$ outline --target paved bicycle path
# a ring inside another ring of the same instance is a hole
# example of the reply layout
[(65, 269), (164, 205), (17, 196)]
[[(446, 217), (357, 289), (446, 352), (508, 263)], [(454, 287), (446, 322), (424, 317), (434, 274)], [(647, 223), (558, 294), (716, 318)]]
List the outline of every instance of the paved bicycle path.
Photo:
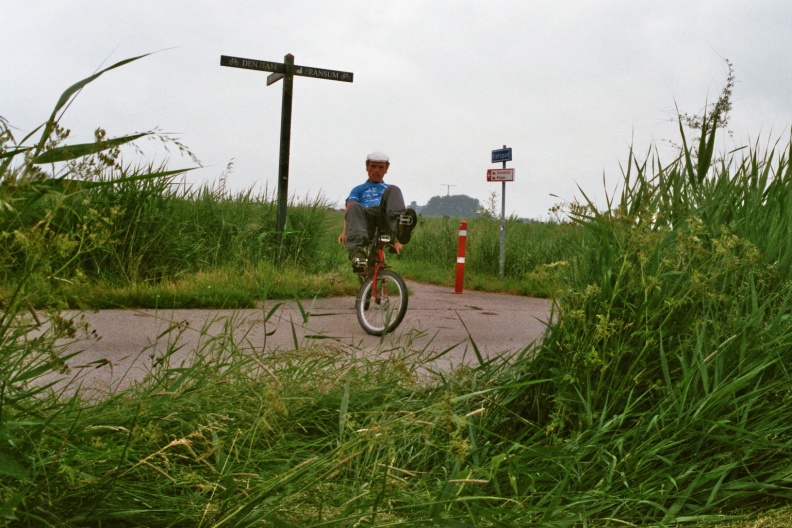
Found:
[(485, 358), (520, 351), (541, 337), (550, 315), (552, 301), (526, 297), (468, 291), (456, 295), (451, 288), (407, 281), (410, 294), (407, 315), (395, 332), (382, 338), (366, 334), (358, 323), (354, 310), (355, 300), (353, 296), (299, 301), (267, 301), (261, 309), (235, 310), (166, 310), (120, 309), (81, 314), (96, 338), (77, 343), (71, 347), (84, 351), (69, 362), (73, 370), (82, 374), (85, 385), (104, 390), (142, 378), (156, 359), (160, 357), (175, 343), (179, 350), (171, 357), (171, 365), (186, 362), (195, 351), (232, 328), (234, 343), (257, 354), (307, 350), (318, 345), (336, 354), (376, 355), (404, 347), (430, 355), (446, 351), (434, 364), (445, 368), (476, 360), (474, 345)]

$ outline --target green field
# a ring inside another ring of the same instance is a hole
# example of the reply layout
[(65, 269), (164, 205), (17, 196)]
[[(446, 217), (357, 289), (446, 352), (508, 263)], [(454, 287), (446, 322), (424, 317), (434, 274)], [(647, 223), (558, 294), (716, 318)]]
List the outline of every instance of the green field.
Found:
[[(79, 339), (83, 328), (58, 316), (64, 307), (155, 306), (247, 307), (262, 299), (354, 293), (356, 284), (343, 249), (336, 242), (342, 218), (320, 199), (292, 204), (285, 235), (275, 233), (274, 205), (268, 194), (230, 193), (218, 188), (179, 189), (179, 171), (122, 163), (118, 148), (135, 137), (111, 140), (98, 131), (96, 144), (68, 147), (57, 114), (88, 80), (69, 89), (37, 136), (16, 139), (4, 120), (0, 125), (0, 526), (472, 526), (789, 526), (792, 491), (792, 281), (792, 142), (754, 146), (721, 157), (713, 148), (721, 113), (716, 104), (692, 131), (681, 124), (682, 145), (677, 159), (631, 153), (620, 192), (600, 211), (585, 202), (569, 204), (558, 222), (525, 224), (510, 220), (505, 280), (498, 281), (498, 222), (469, 218), (467, 287), (554, 298), (556, 316), (540, 346), (528, 347), (509, 363), (494, 362), (418, 376), (422, 353), (407, 343), (381, 350), (375, 359), (356, 359), (326, 346), (256, 357), (240, 349), (230, 333), (207, 337), (190, 368), (170, 366), (166, 352), (143, 383), (100, 399), (83, 399), (77, 386), (57, 390), (39, 381), (48, 373), (65, 372), (64, 340)], [(417, 281), (453, 283), (457, 219), (423, 218), (396, 269)]]

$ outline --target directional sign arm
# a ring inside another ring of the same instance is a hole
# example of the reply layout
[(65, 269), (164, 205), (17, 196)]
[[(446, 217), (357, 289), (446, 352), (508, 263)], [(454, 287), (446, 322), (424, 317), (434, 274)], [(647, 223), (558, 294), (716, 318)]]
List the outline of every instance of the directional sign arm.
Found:
[(224, 66), (247, 69), (280, 73), (285, 73), (285, 65), (280, 63), (235, 57), (221, 55), (220, 65)]
[[(279, 74), (285, 74), (285, 65), (281, 63), (221, 55), (221, 66), (272, 72)], [(332, 70), (307, 66), (294, 65), (293, 75), (311, 77), (346, 82), (353, 82), (354, 74), (351, 72)], [(268, 84), (271, 84), (279, 79), (273, 76), (269, 76), (274, 80)]]
[(353, 82), (354, 73), (350, 72), (331, 70), (320, 68), (316, 68), (308, 66), (301, 66), (295, 65), (294, 70), (294, 75), (312, 77), (338, 81), (347, 82)]
[(267, 86), (269, 86), (284, 78), (284, 74), (280, 73), (271, 73), (267, 78)]

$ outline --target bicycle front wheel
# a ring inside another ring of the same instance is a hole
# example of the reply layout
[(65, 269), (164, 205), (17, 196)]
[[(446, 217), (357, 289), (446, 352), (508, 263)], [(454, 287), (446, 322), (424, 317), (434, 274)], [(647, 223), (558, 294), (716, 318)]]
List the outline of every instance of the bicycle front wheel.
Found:
[[(401, 323), (406, 313), (408, 304), (408, 294), (406, 285), (400, 275), (390, 270), (379, 271), (375, 285), (372, 277), (368, 277), (363, 283), (358, 293), (356, 301), (356, 312), (358, 320), (365, 331), (372, 335), (380, 336), (392, 331)], [(377, 295), (373, 295), (376, 290)]]

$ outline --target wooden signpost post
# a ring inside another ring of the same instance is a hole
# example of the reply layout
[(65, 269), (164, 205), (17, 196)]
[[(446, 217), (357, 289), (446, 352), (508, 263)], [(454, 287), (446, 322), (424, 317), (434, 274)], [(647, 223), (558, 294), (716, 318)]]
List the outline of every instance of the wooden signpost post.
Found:
[(282, 233), (285, 227), (288, 198), (288, 182), (293, 85), (293, 79), (294, 75), (346, 82), (353, 82), (353, 73), (306, 66), (294, 65), (294, 55), (288, 53), (284, 58), (284, 62), (280, 63), (222, 55), (220, 62), (221, 66), (271, 72), (267, 79), (267, 86), (271, 85), (282, 79), (284, 80), (282, 103), (280, 149), (278, 184), (277, 219), (277, 232)]

